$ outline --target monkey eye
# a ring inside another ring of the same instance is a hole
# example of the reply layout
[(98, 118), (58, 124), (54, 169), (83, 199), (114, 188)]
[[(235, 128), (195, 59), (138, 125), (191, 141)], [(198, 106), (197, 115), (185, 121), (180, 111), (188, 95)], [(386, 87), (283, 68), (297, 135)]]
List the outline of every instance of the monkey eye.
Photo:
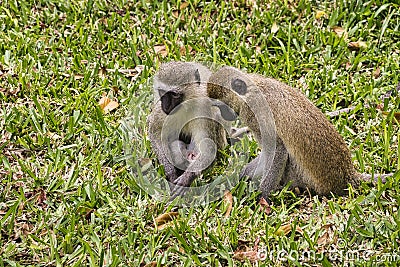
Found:
[(234, 91), (241, 95), (243, 95), (247, 93), (247, 84), (242, 80), (237, 78), (231, 81), (231, 86)]
[(172, 98), (177, 99), (181, 97), (181, 95), (179, 93), (175, 92), (171, 92), (171, 94)]

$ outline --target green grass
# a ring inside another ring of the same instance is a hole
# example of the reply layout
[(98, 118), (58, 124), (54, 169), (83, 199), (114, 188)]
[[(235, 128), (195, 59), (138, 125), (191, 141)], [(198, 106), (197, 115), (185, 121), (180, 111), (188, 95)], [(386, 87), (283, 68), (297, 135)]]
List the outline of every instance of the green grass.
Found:
[[(251, 249), (259, 238), (258, 250), (271, 256), (258, 261), (258, 265), (277, 266), (383, 265), (394, 266), (400, 261), (400, 176), (389, 178), (386, 184), (368, 185), (353, 190), (349, 197), (320, 198), (306, 194), (296, 195), (285, 189), (272, 195), (273, 206), (270, 214), (260, 211), (256, 193), (249, 193), (246, 184), (242, 182), (232, 190), (234, 203), (231, 215), (225, 219), (226, 202), (219, 200), (204, 206), (178, 210), (180, 215), (170, 227), (158, 231), (154, 226), (154, 218), (166, 211), (165, 204), (157, 202), (140, 189), (137, 183), (145, 170), (140, 163), (149, 158), (156, 162), (146, 135), (146, 119), (151, 110), (152, 92), (148, 83), (160, 63), (171, 60), (198, 61), (230, 65), (275, 78), (299, 88), (324, 112), (356, 105), (355, 111), (330, 119), (353, 151), (354, 163), (359, 171), (370, 173), (394, 172), (400, 168), (399, 125), (393, 118), (399, 110), (400, 98), (395, 86), (400, 82), (400, 7), (397, 1), (259, 1), (194, 1), (180, 10), (182, 1), (162, 2), (144, 1), (56, 1), (52, 0), (20, 1), (2, 0), (0, 4), (0, 266), (144, 266), (156, 261), (158, 266), (253, 266), (251, 262), (234, 259), (234, 253), (244, 246)], [(120, 107), (104, 115), (97, 104), (103, 93), (118, 100)], [(355, 52), (347, 48), (350, 41), (364, 41), (368, 47)], [(275, 231), (286, 224), (302, 228), (282, 236)], [(341, 26), (347, 33), (347, 39), (338, 37), (332, 30), (334, 26)], [(165, 46), (167, 56), (156, 52), (158, 46)], [(315, 16), (319, 9), (327, 14), (318, 20)], [(147, 174), (162, 179), (156, 169)], [(246, 142), (235, 147), (239, 152), (245, 149)], [(218, 164), (215, 171), (223, 175), (224, 169)], [(274, 22), (279, 28), (276, 33), (270, 32)], [(131, 153), (126, 153), (126, 143), (132, 144)], [(389, 112), (385, 117), (381, 110)]]

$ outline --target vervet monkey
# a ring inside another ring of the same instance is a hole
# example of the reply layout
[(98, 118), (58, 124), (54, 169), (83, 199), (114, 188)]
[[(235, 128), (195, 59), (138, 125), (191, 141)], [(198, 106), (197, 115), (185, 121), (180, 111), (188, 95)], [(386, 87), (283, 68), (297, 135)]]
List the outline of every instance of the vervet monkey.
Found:
[(148, 119), (148, 135), (153, 149), (156, 154), (160, 164), (164, 166), (166, 178), (171, 183), (178, 186), (173, 188), (173, 195), (178, 195), (183, 193), (182, 187), (189, 187), (193, 180), (205, 169), (211, 165), (215, 158), (218, 150), (224, 148), (227, 144), (226, 133), (223, 124), (219, 123), (221, 119), (219, 108), (213, 106), (207, 97), (206, 84), (211, 73), (208, 68), (200, 64), (192, 62), (169, 62), (161, 65), (154, 78), (153, 84), (155, 100), (154, 108)]
[[(341, 136), (321, 111), (298, 90), (278, 81), (255, 74), (248, 74), (232, 67), (223, 67), (210, 76), (207, 90), (208, 96), (223, 102), (233, 109), (254, 134), (255, 138), (261, 145), (260, 155), (247, 165), (241, 175), (252, 177), (261, 176), (260, 191), (266, 200), (272, 189), (276, 189), (279, 184), (283, 185), (291, 181), (292, 187), (309, 188), (318, 194), (327, 195), (331, 193), (343, 195), (349, 184), (357, 187), (361, 180), (367, 177), (357, 172), (354, 167), (349, 149)], [(259, 127), (259, 121), (266, 121), (265, 128)], [(271, 146), (276, 147), (275, 154), (271, 156)], [(276, 138), (276, 142), (272, 145), (271, 140), (264, 140)], [(270, 166), (269, 170), (262, 169), (266, 165)], [(264, 130), (268, 134), (263, 137)], [(260, 173), (260, 165), (263, 173)]]

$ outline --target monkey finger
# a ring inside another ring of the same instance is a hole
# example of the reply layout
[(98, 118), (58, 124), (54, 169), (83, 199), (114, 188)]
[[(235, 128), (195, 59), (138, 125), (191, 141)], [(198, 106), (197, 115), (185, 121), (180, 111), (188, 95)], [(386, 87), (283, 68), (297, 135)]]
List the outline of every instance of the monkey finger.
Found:
[(186, 172), (173, 181), (174, 186), (173, 187), (171, 191), (171, 195), (170, 202), (178, 196), (183, 196), (189, 188), (190, 185), (196, 177), (197, 175), (197, 173), (191, 172)]
[(196, 177), (197, 175), (197, 173), (191, 172), (186, 172), (184, 173), (176, 179), (173, 182), (174, 185), (180, 187), (189, 187), (190, 185)]
[(190, 187), (175, 186), (172, 191), (171, 193), (170, 200), (168, 201), (172, 202), (175, 198), (179, 196), (183, 197), (188, 190), (189, 188)]
[(246, 127), (239, 128), (233, 127), (231, 129), (230, 137), (233, 138), (241, 138), (245, 135), (243, 134), (248, 134), (250, 131), (249, 127), (246, 126)]

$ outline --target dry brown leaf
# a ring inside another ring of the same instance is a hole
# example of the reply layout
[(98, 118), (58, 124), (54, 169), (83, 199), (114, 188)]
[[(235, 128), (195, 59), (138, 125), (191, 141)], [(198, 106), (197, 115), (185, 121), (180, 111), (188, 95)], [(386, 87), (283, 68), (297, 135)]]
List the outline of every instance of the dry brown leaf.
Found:
[(247, 24), (245, 28), (247, 32), (250, 32), (252, 28), (253, 27), (249, 24)]
[(349, 42), (348, 44), (348, 48), (351, 50), (355, 50), (366, 49), (368, 47), (366, 42), (360, 41), (356, 41), (358, 42)]
[(230, 191), (226, 191), (224, 194), (224, 202), (228, 204), (228, 206), (224, 216), (225, 218), (229, 217), (232, 210), (233, 203), (233, 199), (232, 194)]
[(379, 66), (374, 70), (373, 75), (373, 76), (376, 80), (380, 75), (381, 71), (380, 72), (380, 67)]
[(258, 262), (260, 259), (258, 251), (238, 251), (234, 253), (233, 258), (233, 259), (238, 260), (243, 262), (247, 260), (248, 260), (253, 263)]
[(187, 46), (181, 46), (180, 49), (180, 54), (184, 56), (185, 56), (187, 52), (190, 53), (192, 52), (193, 48), (189, 45)]
[(125, 16), (126, 12), (127, 11), (123, 9), (120, 9), (116, 10), (116, 13), (121, 16)]
[(325, 11), (317, 10), (315, 16), (316, 19), (319, 19), (326, 16), (326, 12)]
[(141, 172), (144, 172), (148, 170), (152, 165), (152, 160), (149, 158), (142, 158), (138, 160), (139, 162), (139, 164), (141, 168)]
[(42, 189), (40, 189), (37, 195), (36, 204), (36, 205), (46, 208), (47, 206), (48, 205), (44, 202), (47, 200), (47, 196), (45, 191)]
[(21, 89), (21, 86), (17, 86), (19, 87), (14, 87), (10, 89), (4, 88), (0, 88), (0, 92), (6, 93), (4, 94), (6, 95), (10, 95), (14, 96), (17, 95), (18, 91), (19, 93)]
[[(396, 122), (400, 122), (400, 112), (394, 112), (393, 118), (396, 120), (398, 121)], [(390, 112), (384, 111), (382, 111), (382, 114), (386, 116), (388, 116)]]
[(119, 92), (119, 87), (117, 86), (112, 86), (112, 89), (115, 94), (118, 94)]
[(183, 2), (180, 4), (180, 8), (178, 9), (182, 10), (188, 7), (189, 5), (189, 3), (187, 2)]
[(179, 17), (179, 11), (178, 10), (174, 10), (173, 12), (172, 10), (172, 15), (173, 17), (178, 19)]
[(350, 62), (346, 62), (345, 70), (346, 69), (347, 70), (351, 69), (352, 65)]
[(333, 224), (327, 224), (323, 226), (322, 225), (321, 230), (324, 230), (324, 232), (317, 240), (317, 244), (322, 247), (332, 243), (334, 240), (334, 233)]
[(105, 93), (103, 93), (103, 95), (99, 102), (99, 105), (101, 109), (104, 113), (107, 113), (115, 109), (119, 106), (118, 102), (114, 101), (107, 97)]
[(98, 76), (101, 78), (105, 78), (107, 73), (107, 69), (103, 66), (99, 69)]
[(259, 203), (261, 207), (260, 209), (264, 211), (267, 215), (271, 214), (271, 208), (268, 202), (262, 197), (259, 202)]
[(174, 18), (179, 19), (182, 21), (185, 21), (184, 16), (181, 16), (181, 11), (185, 9), (189, 4), (190, 3), (184, 2), (180, 5), (179, 9), (176, 9), (172, 11), (172, 14)]
[(105, 25), (107, 25), (108, 24), (107, 19), (108, 18), (101, 18), (100, 20), (99, 18), (99, 23)]
[(160, 54), (162, 57), (166, 57), (168, 54), (168, 52), (165, 45), (156, 45), (155, 47), (154, 45), (154, 50), (156, 54)]
[[(276, 232), (274, 233), (277, 235), (285, 235), (289, 234), (292, 230), (292, 226), (291, 224), (288, 224), (280, 226)], [(301, 234), (303, 233), (302, 229), (298, 226), (296, 226), (295, 232), (297, 232)]]
[(347, 37), (347, 32), (343, 28), (338, 26), (334, 26), (332, 29), (335, 34), (339, 37), (343, 37), (345, 40)]
[[(384, 107), (384, 104), (383, 103), (379, 103), (378, 105), (377, 103), (376, 109), (383, 111)], [(383, 114), (386, 115), (388, 114)]]
[(155, 261), (151, 261), (153, 262), (148, 263), (142, 266), (145, 267), (156, 267), (157, 266), (157, 262)]
[(79, 80), (84, 78), (84, 76), (80, 74), (75, 74), (74, 77), (75, 80)]
[(278, 32), (279, 28), (279, 26), (277, 26), (276, 22), (274, 22), (271, 28), (271, 33), (274, 34), (277, 32)]
[(144, 69), (144, 65), (138, 65), (133, 69), (106, 69), (108, 73), (109, 72), (115, 72), (117, 71), (123, 74), (127, 77), (132, 77), (134, 80), (138, 78), (141, 73)]
[(246, 244), (248, 242), (239, 240), (238, 244), (242, 243), (234, 253), (233, 258), (240, 261), (244, 261), (248, 260), (253, 263), (257, 262), (261, 260), (260, 256), (261, 256), (258, 250), (258, 245), (260, 241), (259, 237), (255, 240), (253, 249), (249, 249)]
[(179, 213), (177, 212), (170, 212), (162, 214), (156, 218), (155, 219), (155, 225), (159, 230), (164, 228), (168, 222), (172, 221), (173, 220), (177, 217), (178, 217)]
[(321, 246), (325, 246), (325, 245), (329, 244), (330, 240), (328, 232), (326, 231), (323, 235), (318, 238), (317, 243), (317, 244)]
[(17, 223), (14, 228), (14, 232), (15, 234), (14, 239), (17, 239), (22, 236), (28, 236), (31, 232), (32, 226), (26, 223)]

